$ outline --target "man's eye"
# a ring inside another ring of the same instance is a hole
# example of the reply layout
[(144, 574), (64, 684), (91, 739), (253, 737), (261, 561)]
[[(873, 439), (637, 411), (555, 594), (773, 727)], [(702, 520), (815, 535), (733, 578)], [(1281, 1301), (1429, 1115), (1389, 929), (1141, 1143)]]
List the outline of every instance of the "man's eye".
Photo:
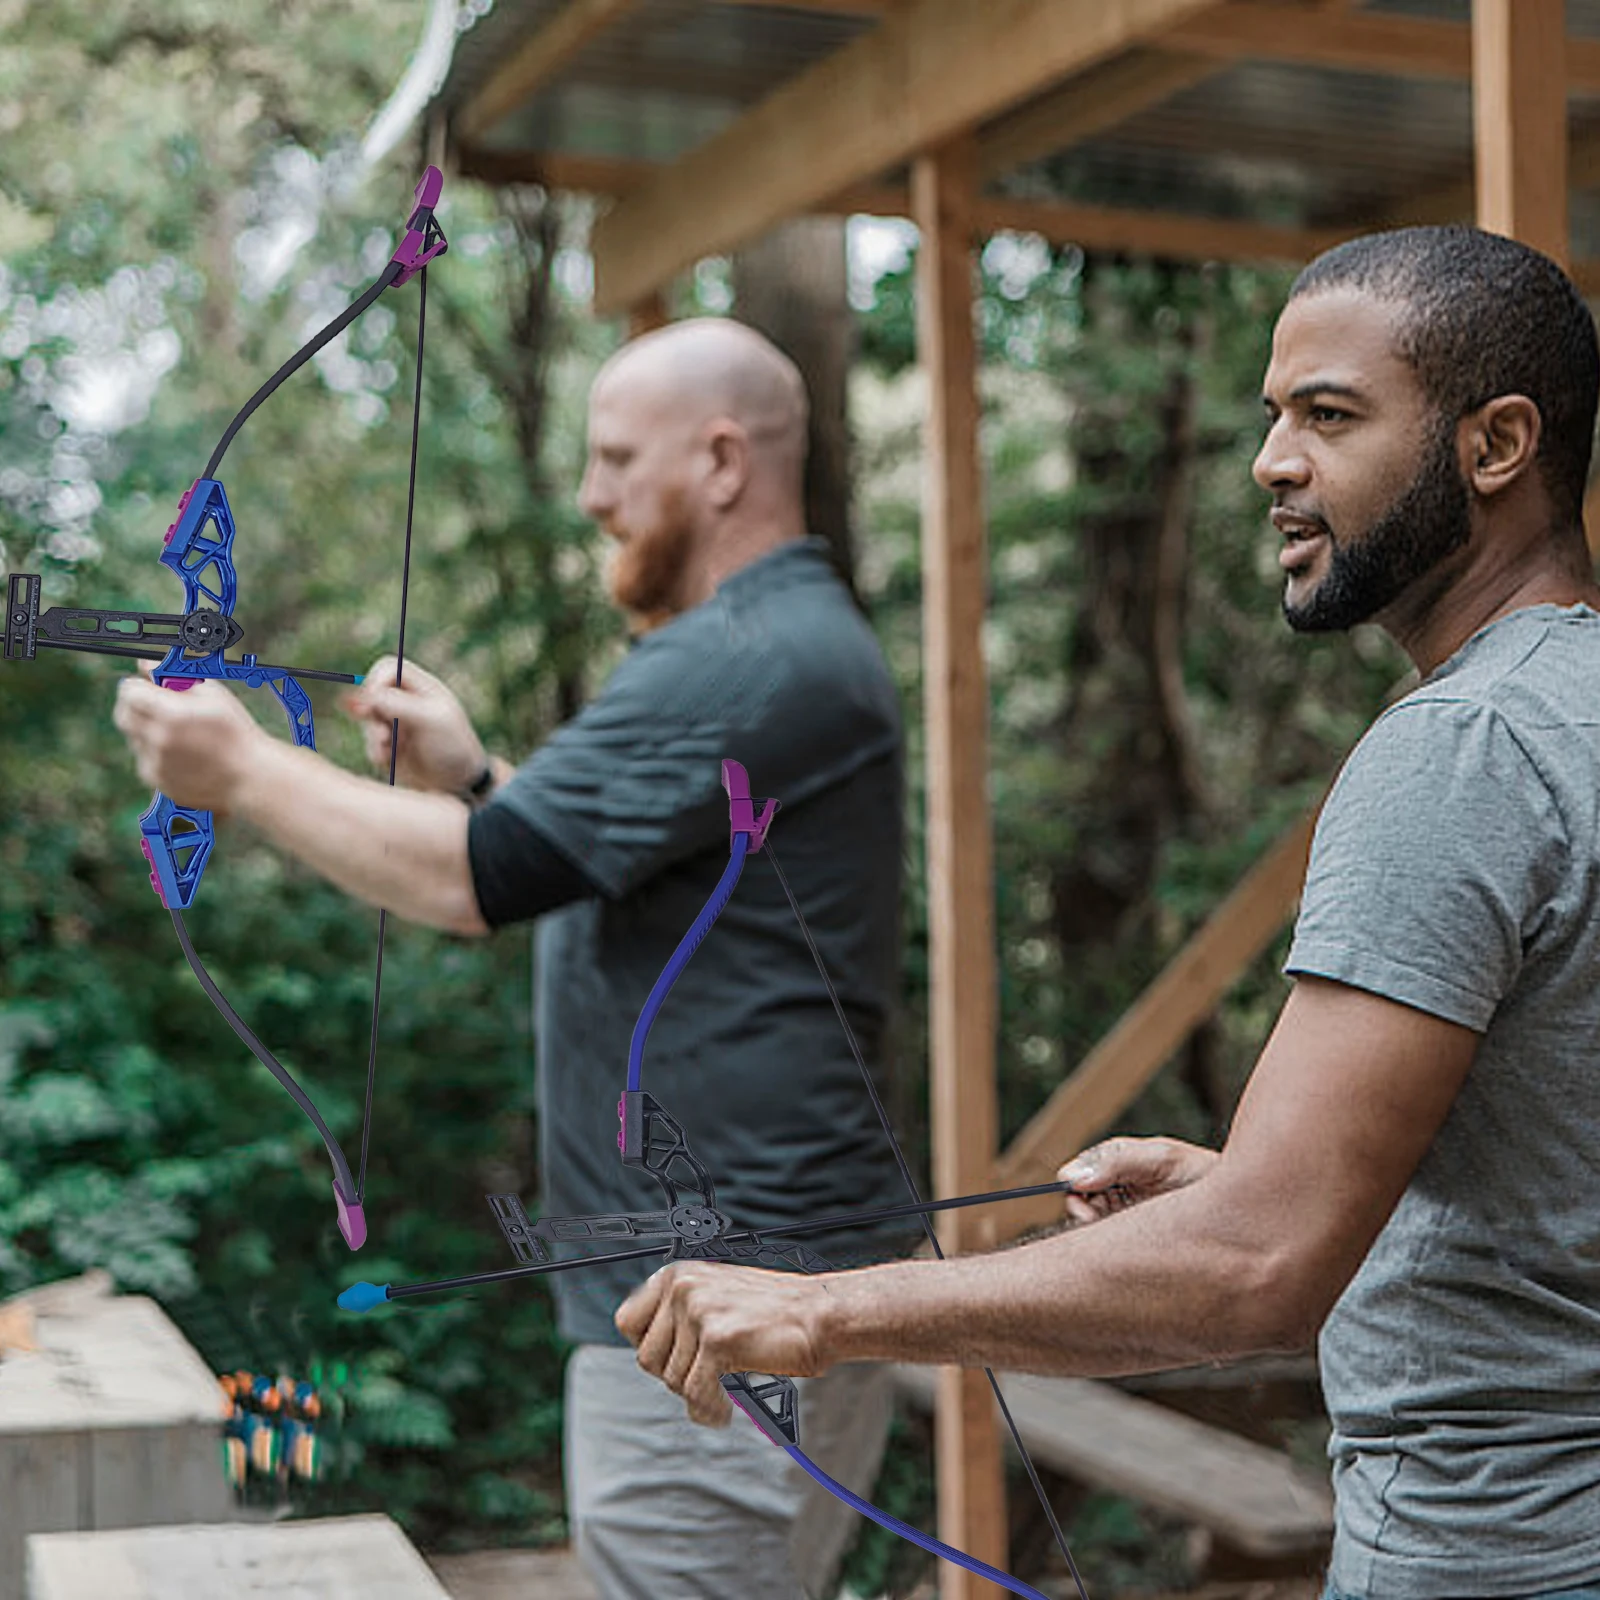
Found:
[(1319, 423), (1334, 423), (1349, 420), (1351, 413), (1338, 408), (1326, 406), (1311, 407), (1310, 415), (1313, 421)]

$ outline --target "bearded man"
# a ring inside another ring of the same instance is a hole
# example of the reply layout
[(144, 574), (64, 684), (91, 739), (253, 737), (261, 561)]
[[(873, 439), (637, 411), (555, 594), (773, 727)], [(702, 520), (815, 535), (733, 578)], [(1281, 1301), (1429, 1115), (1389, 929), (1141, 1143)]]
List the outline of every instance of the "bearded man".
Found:
[(1072, 1231), (993, 1256), (891, 1264), (811, 1279), (688, 1263), (659, 1272), (619, 1312), (619, 1325), (700, 1421), (726, 1420), (719, 1372), (817, 1373), (844, 1359), (956, 1362), (1062, 1374), (1115, 1375), (1303, 1346), (1319, 1333), (1338, 1511), (1328, 1594), (1337, 1600), (1600, 1599), (1600, 1070), (1600, 602), (1581, 518), (1600, 381), (1595, 325), (1556, 264), (1519, 244), (1469, 228), (1403, 230), (1347, 242), (1305, 269), (1277, 325), (1264, 393), (1268, 433), (1253, 468), (1282, 536), (1286, 620), (1303, 632), (1378, 623), (1409, 653), (1422, 681), (1374, 724), (1346, 764), (1321, 815), (1287, 971), (1297, 979), (1218, 1153), (1170, 1140), (1113, 1139), (1065, 1166)]
[[(365, 720), (369, 754), (386, 770), (391, 719), (401, 720), (397, 789), (352, 775), (264, 733), (218, 683), (175, 696), (136, 678), (125, 681), (116, 713), (146, 780), (182, 803), (239, 815), (349, 893), (415, 921), (473, 937), (535, 917), (540, 1166), (546, 1215), (577, 1216), (659, 1209), (660, 1190), (616, 1160), (616, 1110), (634, 1018), (728, 863), (728, 808), (719, 780), (724, 756), (744, 763), (759, 793), (782, 798), (782, 857), (869, 1064), (882, 1066), (898, 972), (898, 907), (902, 848), (902, 739), (896, 694), (874, 639), (819, 540), (806, 537), (801, 497), (808, 410), (799, 372), (765, 338), (733, 322), (709, 319), (677, 323), (625, 346), (599, 373), (590, 396), (587, 466), (578, 502), (613, 546), (608, 589), (636, 628), (632, 647), (598, 696), (517, 768), (487, 757), (456, 697), (416, 665), (382, 661), (346, 705)], [(856, 1519), (751, 1429), (707, 1443), (618, 1335), (612, 1313), (648, 1269), (632, 1261), (549, 1278), (562, 1336), (577, 1347), (568, 1365), (565, 1422), (568, 1511), (578, 1554), (606, 1600), (822, 1595)], [(718, 1205), (746, 1228), (900, 1200), (896, 1171), (845, 1038), (778, 882), (757, 860), (660, 1015), (650, 1038), (650, 1078), (718, 1183)], [(887, 1435), (891, 1399), (880, 1370), (845, 1366), (809, 1387), (808, 1440), (855, 1491), (869, 1493)], [(897, 1235), (814, 1242), (828, 1256), (903, 1246)]]

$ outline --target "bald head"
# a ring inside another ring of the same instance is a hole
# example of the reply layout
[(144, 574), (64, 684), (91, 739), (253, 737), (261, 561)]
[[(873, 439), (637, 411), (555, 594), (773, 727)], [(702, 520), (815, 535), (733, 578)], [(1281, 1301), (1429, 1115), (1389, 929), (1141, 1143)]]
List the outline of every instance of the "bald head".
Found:
[(623, 387), (684, 427), (698, 429), (725, 418), (746, 434), (755, 463), (798, 486), (805, 459), (809, 401), (797, 366), (767, 338), (743, 324), (724, 318), (700, 318), (674, 323), (630, 342), (605, 363), (594, 383), (595, 399)]
[(706, 600), (724, 578), (805, 531), (803, 482), (809, 412), (804, 385), (796, 366), (762, 335), (732, 320), (708, 318), (677, 323), (631, 342), (608, 361), (591, 386), (586, 466), (578, 504), (615, 545), (608, 580), (613, 599), (634, 617), (656, 622)]

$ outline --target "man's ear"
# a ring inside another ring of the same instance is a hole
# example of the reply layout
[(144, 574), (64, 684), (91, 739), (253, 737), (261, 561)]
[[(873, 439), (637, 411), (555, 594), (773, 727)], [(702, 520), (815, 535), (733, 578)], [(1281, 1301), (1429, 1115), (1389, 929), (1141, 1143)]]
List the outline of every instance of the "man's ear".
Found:
[(1464, 472), (1476, 493), (1485, 497), (1501, 493), (1532, 470), (1542, 434), (1542, 417), (1535, 402), (1523, 395), (1497, 396), (1463, 421)]
[(726, 511), (738, 501), (748, 482), (750, 463), (749, 438), (743, 428), (731, 420), (722, 419), (712, 423), (705, 441), (711, 464), (706, 485), (706, 494), (711, 505), (718, 511)]

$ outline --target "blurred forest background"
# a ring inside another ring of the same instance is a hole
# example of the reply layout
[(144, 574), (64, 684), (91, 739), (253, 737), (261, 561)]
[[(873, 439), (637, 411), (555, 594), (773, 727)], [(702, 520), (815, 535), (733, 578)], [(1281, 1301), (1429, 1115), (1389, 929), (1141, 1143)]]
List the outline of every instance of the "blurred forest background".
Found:
[[(983, 251), (981, 312), (993, 575), (989, 630), (1002, 1005), (1002, 1137), (1009, 1137), (1129, 1004), (1270, 840), (1315, 798), (1406, 667), (1379, 635), (1297, 640), (1281, 623), (1275, 538), (1247, 469), (1260, 437), (1259, 382), (1287, 274), (1086, 256), (1013, 236)], [(330, 1224), (326, 1159), (300, 1113), (236, 1043), (190, 975), (148, 886), (136, 825), (149, 800), (110, 721), (117, 663), (47, 653), (0, 671), (0, 1295), (95, 1265), (162, 1302), (214, 1366), (321, 1371), (345, 1403), (334, 1469), (300, 1510), (385, 1509), (430, 1549), (560, 1540), (560, 1350), (541, 1289), (529, 1285), (361, 1320), (337, 1312), (333, 1294), (356, 1274)], [(45, 574), (45, 604), (171, 610), (178, 590), (154, 558), (174, 508), (236, 405), (386, 260), (422, 161), (420, 133), (368, 168), (356, 144), (405, 68), (423, 22), (422, 0), (287, 0), (264, 11), (201, 0), (0, 0), (0, 566)], [(601, 591), (598, 543), (575, 510), (587, 379), (623, 334), (585, 311), (587, 203), (452, 181), (441, 214), (452, 248), (432, 272), (409, 654), (457, 689), (492, 749), (518, 761), (603, 682), (623, 637)], [(268, 659), (357, 673), (395, 645), (417, 299), (395, 293), (265, 406), (228, 457), (247, 644)], [(476, 944), (399, 926), (390, 930), (364, 1275), (376, 1281), (453, 1275), (502, 1265), (484, 1191), (535, 1193), (528, 930)], [(190, 928), (223, 991), (309, 1087), (342, 1138), (359, 1127), (376, 918), (226, 823)], [(858, 280), (845, 308), (853, 494), (831, 528), (902, 687), (916, 773), (919, 710), (918, 381), (907, 254)], [(1283, 995), (1277, 948), (1128, 1113), (1125, 1129), (1216, 1139)], [(893, 1102), (909, 1147), (925, 1149), (924, 930), (919, 799), (913, 791), (904, 1000)], [(1130, 1508), (1057, 1487), (1091, 1579), (1134, 1571), (1159, 1541)], [(780, 250), (709, 264), (680, 286), (675, 312), (747, 310), (784, 270)], [(931, 1526), (930, 1441), (905, 1423), (879, 1488), (880, 1503)], [(873, 1529), (848, 1568), (861, 1593), (909, 1583), (924, 1558)], [(322, 749), (359, 768), (361, 752), (329, 685), (312, 685)]]

